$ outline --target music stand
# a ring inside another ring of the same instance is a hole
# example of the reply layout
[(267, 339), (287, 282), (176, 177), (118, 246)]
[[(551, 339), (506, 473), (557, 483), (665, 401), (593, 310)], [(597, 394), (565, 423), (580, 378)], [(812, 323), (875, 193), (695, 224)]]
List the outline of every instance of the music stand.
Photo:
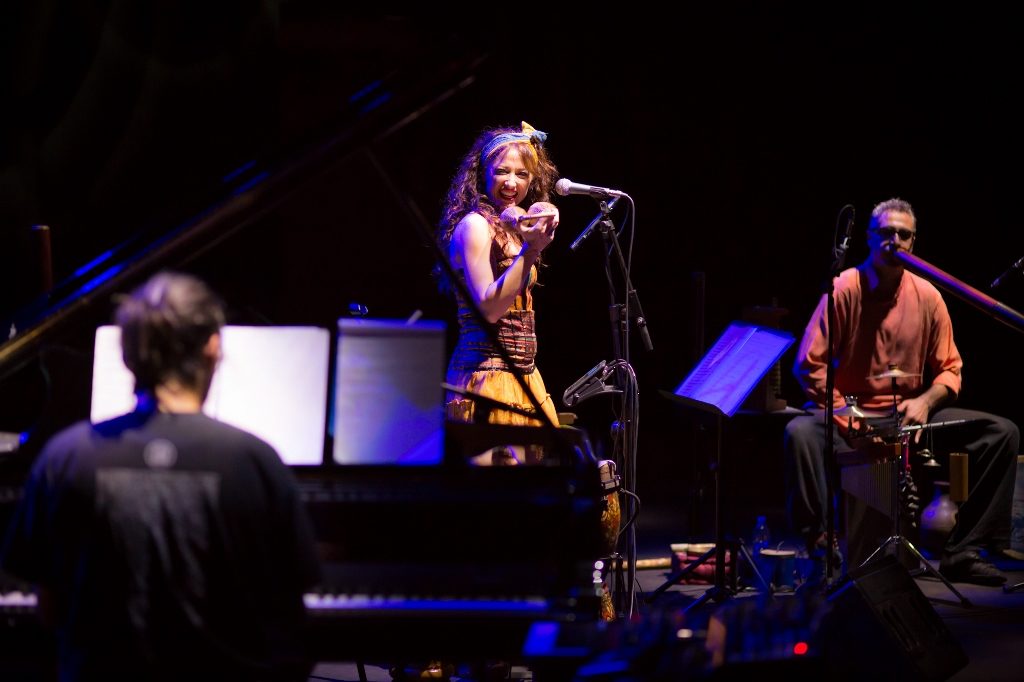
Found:
[[(733, 321), (674, 393), (661, 392), (667, 397), (675, 401), (716, 415), (715, 512), (715, 547), (697, 559), (673, 574), (646, 599), (650, 602), (715, 554), (716, 562), (713, 586), (684, 610), (688, 611), (710, 600), (721, 601), (730, 596), (736, 587), (725, 586), (726, 541), (721, 521), (722, 417), (732, 417), (763, 377), (795, 340), (793, 336), (781, 331)], [(744, 546), (739, 543), (732, 542), (736, 547), (733, 554), (735, 562), (736, 550), (748, 562), (761, 585), (771, 594), (770, 588)]]

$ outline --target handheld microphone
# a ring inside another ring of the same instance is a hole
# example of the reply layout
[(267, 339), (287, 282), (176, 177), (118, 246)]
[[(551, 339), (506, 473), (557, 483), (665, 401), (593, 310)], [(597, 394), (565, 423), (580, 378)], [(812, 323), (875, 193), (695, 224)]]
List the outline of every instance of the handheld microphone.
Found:
[(622, 197), (625, 193), (617, 190), (595, 186), (587, 185), (573, 182), (565, 178), (556, 181), (555, 192), (562, 196), (568, 196), (572, 194), (577, 194), (586, 195), (597, 198)]

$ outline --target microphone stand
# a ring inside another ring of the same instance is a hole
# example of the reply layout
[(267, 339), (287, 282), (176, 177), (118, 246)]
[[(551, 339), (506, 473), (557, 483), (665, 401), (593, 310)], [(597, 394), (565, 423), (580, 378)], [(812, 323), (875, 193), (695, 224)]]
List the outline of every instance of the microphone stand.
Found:
[(836, 319), (834, 292), (834, 278), (840, 274), (844, 268), (853, 220), (853, 206), (847, 205), (840, 210), (840, 218), (848, 207), (851, 213), (845, 236), (842, 242), (834, 248), (834, 256), (824, 289), (827, 297), (825, 412), (824, 416), (825, 440), (825, 472), (826, 494), (825, 503), (826, 523), (825, 574), (823, 585), (827, 589), (831, 583), (834, 566), (833, 547), (836, 541), (835, 517), (836, 513), (833, 484), (836, 464), (834, 415), (834, 401), (835, 369), (833, 359), (833, 338)]
[[(610, 212), (616, 201), (608, 202), (602, 200), (599, 204), (602, 216), (596, 225), (604, 240), (606, 247), (606, 269), (612, 294), (612, 305), (620, 310), (623, 314), (618, 316), (613, 310), (612, 319), (614, 336), (613, 343), (618, 343), (618, 337), (622, 338), (621, 355), (616, 344), (616, 357), (629, 361), (628, 330), (628, 313), (631, 307), (634, 312), (634, 321), (647, 351), (653, 351), (653, 345), (637, 293), (632, 284), (629, 271), (619, 244), (614, 224), (610, 217)], [(612, 284), (610, 260), (614, 252), (625, 281), (627, 300), (626, 305), (616, 304), (614, 298), (614, 288)], [(631, 204), (633, 199), (623, 194)], [(586, 232), (579, 237), (586, 237)]]
[[(639, 393), (633, 368), (629, 364), (629, 323), (630, 307), (634, 311), (636, 324), (646, 349), (651, 351), (653, 347), (636, 291), (631, 282), (629, 271), (618, 240), (616, 230), (610, 215), (613, 204), (602, 200), (599, 204), (602, 215), (595, 226), (602, 236), (605, 246), (605, 269), (609, 287), (613, 351), (616, 359), (608, 364), (614, 368), (615, 384), (622, 392), (620, 418), (612, 426), (615, 459), (623, 473), (622, 488), (627, 496), (625, 509), (628, 528), (626, 544), (628, 599), (625, 610), (621, 608), (623, 595), (619, 594), (619, 611), (632, 615), (635, 607), (636, 535), (635, 522), (638, 505), (635, 493), (636, 473), (636, 453)], [(612, 271), (613, 254), (623, 275), (626, 291), (626, 303), (617, 303)], [(592, 227), (589, 227), (579, 239), (583, 239)], [(627, 194), (623, 196), (632, 204), (632, 200)]]

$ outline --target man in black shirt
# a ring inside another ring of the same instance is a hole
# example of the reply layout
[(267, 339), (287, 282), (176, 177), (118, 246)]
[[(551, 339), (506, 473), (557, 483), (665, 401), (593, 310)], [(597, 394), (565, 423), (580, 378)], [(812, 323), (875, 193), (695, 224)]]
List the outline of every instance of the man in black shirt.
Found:
[(138, 402), (135, 412), (98, 424), (80, 422), (52, 437), (35, 463), (0, 557), (5, 570), (38, 586), (41, 608), (56, 630), (60, 679), (306, 679), (312, 666), (301, 644), (305, 612), (301, 596), (320, 579), (312, 529), (291, 474), (272, 447), (255, 436), (207, 417), (201, 411), (220, 353), (220, 329), (224, 322), (223, 306), (203, 283), (187, 275), (160, 273), (122, 302), (117, 312), (125, 363), (135, 376)]

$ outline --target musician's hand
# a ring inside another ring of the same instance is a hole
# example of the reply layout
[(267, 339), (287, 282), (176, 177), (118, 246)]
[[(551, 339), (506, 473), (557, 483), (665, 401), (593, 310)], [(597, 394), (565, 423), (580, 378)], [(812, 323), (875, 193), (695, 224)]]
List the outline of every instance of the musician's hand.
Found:
[[(926, 424), (929, 417), (931, 404), (922, 396), (914, 398), (910, 398), (903, 401), (898, 405), (898, 411), (902, 414), (900, 425), (903, 426)], [(920, 442), (922, 431), (918, 430), (915, 434), (914, 441), (916, 443)]]

